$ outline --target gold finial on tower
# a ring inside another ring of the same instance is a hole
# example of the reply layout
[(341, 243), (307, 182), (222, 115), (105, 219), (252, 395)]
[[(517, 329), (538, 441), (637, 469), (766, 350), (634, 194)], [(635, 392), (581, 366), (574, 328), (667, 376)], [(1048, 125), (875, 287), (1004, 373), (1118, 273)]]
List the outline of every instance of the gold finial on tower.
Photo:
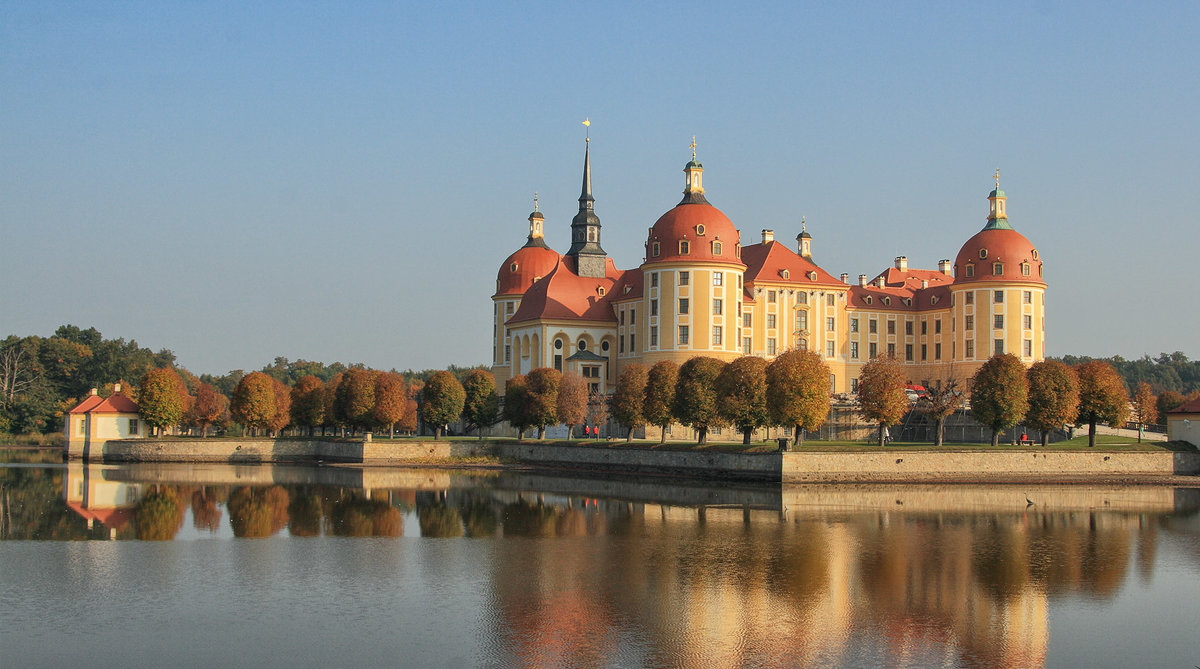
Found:
[(534, 203), (534, 211), (537, 212), (539, 211), (538, 205), (539, 201), (538, 192), (535, 191), (534, 198), (533, 197)]
[(693, 135), (692, 141), (689, 147), (692, 151), (692, 160), (695, 161), (696, 159), (696, 148), (697, 146), (696, 141), (696, 137), (697, 136)]
[(806, 217), (802, 215), (802, 232), (806, 232)]
[(994, 175), (995, 184), (997, 191), (999, 188), (999, 179), (1000, 173), (999, 168), (996, 168)]
[(585, 132), (585, 142), (590, 142), (590, 117), (585, 119), (582, 123), (587, 129)]

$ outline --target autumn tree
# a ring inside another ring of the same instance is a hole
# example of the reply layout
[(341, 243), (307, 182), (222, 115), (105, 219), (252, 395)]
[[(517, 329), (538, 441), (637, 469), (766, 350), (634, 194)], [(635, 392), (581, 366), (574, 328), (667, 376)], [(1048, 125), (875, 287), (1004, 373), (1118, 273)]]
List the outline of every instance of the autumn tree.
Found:
[(274, 389), (272, 378), (261, 372), (252, 372), (241, 379), (235, 389), (231, 402), (230, 410), (234, 419), (243, 426), (243, 437), (247, 427), (256, 432), (260, 427), (264, 429), (275, 414)]
[(805, 431), (818, 430), (830, 412), (829, 367), (815, 351), (791, 349), (776, 357), (766, 368), (766, 395), (769, 418), (772, 424), (793, 427), (793, 445), (802, 446)]
[(1018, 357), (1011, 353), (994, 355), (980, 367), (971, 381), (971, 412), (974, 419), (992, 430), (992, 447), (998, 447), (1000, 434), (1023, 419), (1028, 407), (1028, 385), (1025, 368)]
[(202, 437), (207, 437), (207, 432), (209, 427), (220, 422), (223, 416), (229, 410), (229, 400), (212, 385), (201, 382), (197, 384), (195, 399), (188, 413), (188, 421), (200, 428)]
[(568, 426), (568, 439), (573, 438), (573, 430), (576, 425), (583, 424), (586, 420), (589, 395), (588, 382), (581, 375), (571, 372), (562, 374), (557, 401), (557, 421)]
[(386, 426), (389, 433), (389, 438), (394, 438), (395, 426), (404, 416), (407, 407), (408, 397), (408, 385), (400, 374), (393, 372), (381, 372), (376, 376), (374, 394), (375, 402), (372, 412), (373, 423), (381, 427)]
[(458, 419), (462, 413), (465, 400), (465, 391), (462, 385), (451, 372), (443, 370), (435, 373), (427, 380), (423, 392), (423, 404), (421, 408), (421, 415), (427, 424), (434, 426), (435, 440), (440, 439), (444, 426)]
[(187, 403), (187, 392), (178, 374), (172, 368), (163, 368), (149, 370), (142, 376), (137, 397), (139, 413), (146, 423), (156, 429), (157, 435), (162, 435), (165, 428), (179, 426)]
[(944, 442), (944, 431), (946, 419), (964, 405), (964, 393), (957, 379), (952, 377), (944, 381), (939, 380), (932, 384), (926, 386), (926, 395), (918, 400), (918, 410), (934, 420), (935, 428), (935, 446), (941, 447)]
[(1079, 395), (1079, 385), (1075, 371), (1069, 366), (1057, 360), (1046, 360), (1032, 364), (1027, 372), (1029, 408), (1025, 419), (1028, 424), (1041, 433), (1041, 443), (1043, 448), (1048, 446), (1050, 433), (1074, 422), (1078, 411)]
[(1156, 403), (1156, 398), (1149, 384), (1141, 381), (1137, 386), (1131, 399), (1134, 421), (1139, 425), (1138, 442), (1141, 443), (1143, 430), (1146, 424), (1154, 424), (1158, 418)]
[(538, 429), (538, 439), (544, 439), (546, 427), (557, 422), (558, 393), (561, 382), (561, 373), (552, 368), (543, 367), (532, 370), (526, 377), (526, 384), (529, 396), (528, 401), (528, 408), (530, 425)]
[(479, 438), (483, 438), (483, 428), (493, 426), (499, 419), (499, 400), (494, 376), (490, 372), (480, 369), (476, 369), (468, 373), (463, 382), (465, 398), (462, 416), (468, 428), (477, 429)]
[(643, 415), (646, 422), (660, 427), (660, 444), (665, 443), (667, 427), (671, 424), (674, 418), (672, 407), (678, 375), (678, 365), (670, 361), (665, 360), (654, 364), (648, 371), (643, 406)]
[(904, 386), (904, 376), (900, 365), (893, 357), (875, 357), (863, 366), (860, 372), (858, 387), (859, 413), (867, 420), (879, 426), (878, 430), (879, 446), (885, 445), (885, 431), (888, 427), (899, 423), (908, 409), (909, 403)]
[(518, 440), (523, 439), (525, 431), (530, 427), (531, 423), (529, 417), (529, 395), (525, 375), (516, 375), (508, 380), (506, 385), (503, 412), (503, 418), (511, 424), (518, 432)]
[(697, 356), (686, 361), (679, 369), (672, 407), (672, 412), (676, 419), (696, 430), (699, 444), (707, 444), (707, 434), (710, 426), (719, 425), (721, 421), (718, 409), (720, 400), (715, 382), (726, 364), (713, 357)]
[(323, 424), (325, 420), (325, 384), (315, 375), (308, 374), (299, 379), (290, 391), (291, 397), (291, 422), (298, 427), (307, 427), (310, 436), (314, 433), (315, 427)]
[(606, 394), (597, 389), (590, 391), (588, 400), (587, 421), (598, 428), (605, 421), (608, 414), (608, 399)]
[(1158, 414), (1162, 415), (1184, 404), (1186, 400), (1183, 394), (1172, 390), (1165, 390), (1158, 395), (1156, 402), (1156, 409)]
[(345, 372), (336, 390), (335, 409), (339, 420), (351, 427), (352, 431), (368, 427), (373, 424), (372, 411), (375, 405), (375, 378), (379, 372), (362, 368), (351, 368)]
[(609, 407), (609, 416), (626, 429), (626, 441), (631, 442), (633, 432), (636, 428), (645, 424), (644, 405), (648, 376), (647, 368), (639, 363), (630, 363), (618, 378)]
[(273, 436), (278, 436), (290, 423), (290, 411), (291, 399), (290, 388), (281, 381), (272, 377), (273, 395), (276, 410), (267, 424), (267, 428)]
[(337, 429), (341, 431), (343, 437), (345, 424), (338, 415), (337, 406), (337, 390), (340, 386), (344, 377), (344, 372), (338, 372), (326, 382), (322, 392), (323, 418), (322, 427), (324, 436), (326, 428)]
[(718, 409), (720, 416), (743, 432), (743, 444), (750, 444), (753, 431), (767, 423), (768, 417), (766, 398), (766, 360), (756, 356), (742, 356), (725, 365), (717, 379), (717, 391), (720, 398)]
[(1101, 422), (1114, 427), (1121, 427), (1128, 419), (1128, 406), (1129, 398), (1122, 379), (1111, 364), (1101, 361), (1090, 361), (1076, 367), (1080, 388), (1077, 424), (1087, 424), (1089, 428), (1089, 447), (1094, 447), (1096, 439), (1096, 423)]

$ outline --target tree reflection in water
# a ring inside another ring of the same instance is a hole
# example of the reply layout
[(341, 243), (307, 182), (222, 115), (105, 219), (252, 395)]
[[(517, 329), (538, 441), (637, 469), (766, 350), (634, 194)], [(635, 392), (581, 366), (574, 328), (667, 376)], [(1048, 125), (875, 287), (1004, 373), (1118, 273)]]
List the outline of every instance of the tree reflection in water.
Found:
[(336, 536), (359, 537), (398, 537), (403, 535), (403, 515), (399, 510), (383, 500), (351, 497), (333, 502), (329, 516), (331, 534)]
[(135, 509), (134, 518), (137, 540), (172, 540), (183, 524), (183, 512), (176, 491), (169, 486), (156, 486), (156, 489), (143, 496)]
[(228, 507), (231, 525), (235, 536), (245, 538), (259, 538), (274, 535), (287, 525), (289, 519), (288, 508), (290, 497), (286, 489), (278, 485), (265, 488), (239, 487), (234, 489), (229, 498)]

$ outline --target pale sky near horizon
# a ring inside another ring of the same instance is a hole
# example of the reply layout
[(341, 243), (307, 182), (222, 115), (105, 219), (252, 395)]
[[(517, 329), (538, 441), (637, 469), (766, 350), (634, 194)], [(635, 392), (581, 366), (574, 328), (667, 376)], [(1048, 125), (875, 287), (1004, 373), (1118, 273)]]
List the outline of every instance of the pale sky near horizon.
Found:
[(874, 275), (905, 254), (913, 267), (934, 268), (985, 224), (992, 172), (999, 167), (1012, 226), (1034, 242), (1046, 263), (1048, 354), (1134, 357), (1178, 350), (1200, 359), (1199, 236), (1193, 200), (1200, 174), (1200, 3), (867, 3), (538, 3), (67, 3), (8, 0), (0, 8), (0, 333), (49, 335), (66, 322), (176, 353), (179, 363), (197, 374), (260, 368), (279, 356), (402, 369), (490, 363), (492, 295), (498, 267), (525, 239), (534, 190), (539, 192), (549, 245), (565, 252), (579, 192), (585, 117), (591, 118), (593, 184), (604, 247), (622, 270), (640, 265), (646, 229), (679, 200), (693, 134), (704, 166), (706, 194), (754, 244), (765, 227), (792, 241), (806, 215), (817, 263), (833, 274)]

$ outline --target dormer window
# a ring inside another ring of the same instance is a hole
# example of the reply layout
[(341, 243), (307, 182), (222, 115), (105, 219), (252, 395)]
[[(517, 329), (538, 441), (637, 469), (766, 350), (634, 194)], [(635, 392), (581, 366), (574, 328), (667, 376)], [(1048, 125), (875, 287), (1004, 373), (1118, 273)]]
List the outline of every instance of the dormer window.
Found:
[(939, 300), (938, 296), (935, 295), (930, 297), (930, 303), (931, 305), (936, 304)]
[(740, 255), (741, 249), (740, 243), (736, 243), (738, 244), (735, 244), (735, 256), (740, 259)]
[[(718, 241), (714, 241), (711, 243), (712, 253), (714, 255), (722, 255), (722, 243)], [(701, 225), (697, 227), (702, 227)]]
[(781, 269), (779, 273), (782, 279), (789, 279), (790, 275), (790, 274), (789, 270), (785, 269)]
[(660, 244), (657, 240), (651, 243), (651, 253), (652, 257), (659, 257), (660, 253)]
[(1004, 266), (1002, 262), (994, 262), (993, 265), (993, 272), (994, 276), (998, 276), (1002, 275), (1004, 270)]
[(817, 279), (817, 273), (814, 271), (810, 271), (808, 274), (808, 279), (812, 281), (816, 281)]
[(1025, 263), (1021, 263), (1021, 274), (1024, 276), (1031, 276), (1031, 265), (1027, 262), (1023, 262)]
[(603, 286), (599, 286), (598, 288), (597, 286), (597, 291), (598, 295), (602, 297), (606, 294), (606, 290)]
[(624, 288), (624, 294), (627, 294), (631, 292), (632, 286), (628, 285), (627, 284)]
[(966, 277), (974, 277), (974, 266), (972, 263), (968, 263), (965, 269), (965, 273)]
[(885, 296), (882, 298), (882, 302), (886, 305), (890, 305), (890, 296)]
[(1039, 258), (1038, 250), (1034, 249), (1032, 250), (1031, 251), (1031, 255), (1032, 259), (1036, 261), (1036, 260), (1040, 259)]
[(903, 302), (906, 306), (911, 306), (912, 303), (911, 298), (905, 298), (904, 297)]
[(872, 296), (868, 295), (863, 297), (863, 299), (864, 303), (868, 305), (872, 304), (873, 298), (872, 300)]
[(679, 255), (686, 255), (690, 254), (690, 245), (689, 241), (685, 240), (679, 240)]
[(705, 226), (702, 224), (697, 224), (694, 229), (697, 235), (701, 235), (701, 236), (705, 234)]

